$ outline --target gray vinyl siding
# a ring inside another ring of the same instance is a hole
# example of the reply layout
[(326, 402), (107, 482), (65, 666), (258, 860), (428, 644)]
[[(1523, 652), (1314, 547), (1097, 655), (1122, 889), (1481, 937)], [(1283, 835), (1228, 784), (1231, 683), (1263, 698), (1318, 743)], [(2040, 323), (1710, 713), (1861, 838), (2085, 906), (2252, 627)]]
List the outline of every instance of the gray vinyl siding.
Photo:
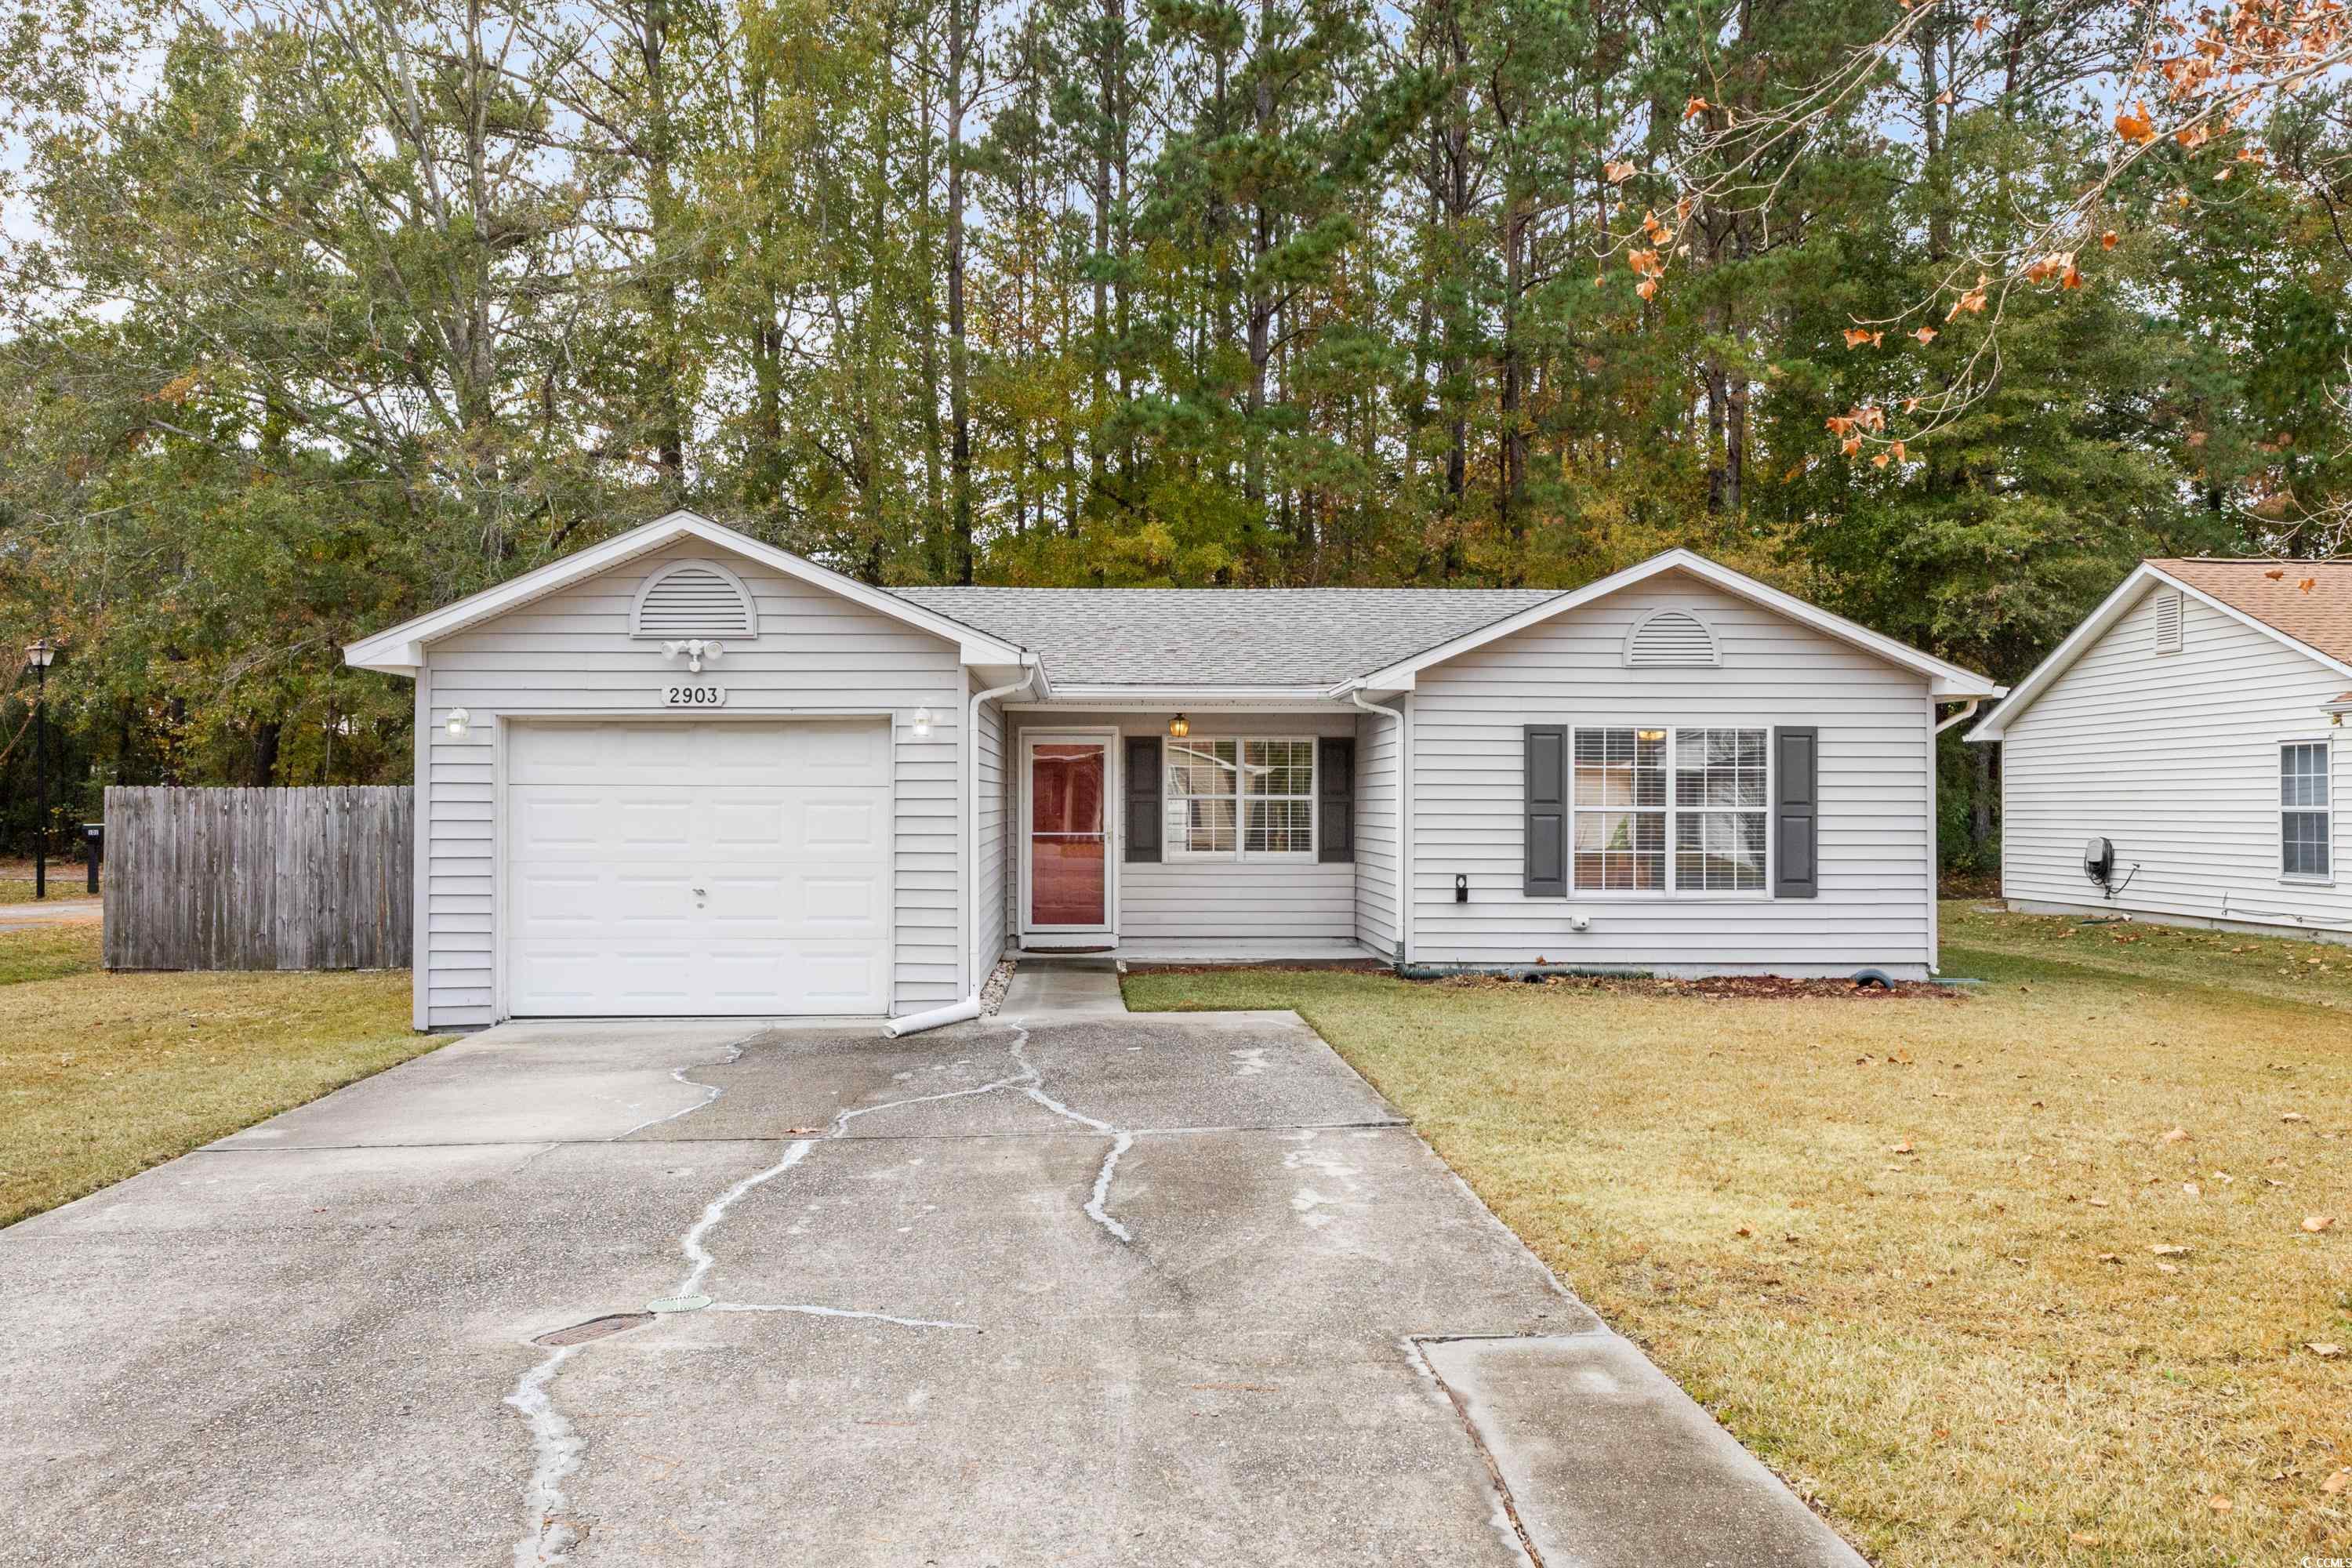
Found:
[(1358, 718), (1355, 836), (1356, 939), (1386, 957), (1394, 955), (1400, 933), (1398, 879), (1401, 858), (1399, 721), (1364, 713)]
[[(726, 555), (693, 540), (651, 552), (429, 646), (422, 678), (430, 709), (420, 757), (419, 833), (425, 879), (416, 983), (426, 1024), (436, 1028), (495, 1022), (497, 864), (494, 757), (505, 715), (663, 718), (658, 686), (681, 667), (661, 658), (658, 644), (630, 638), (629, 611), (644, 578), (676, 560)], [(731, 643), (705, 676), (729, 689), (725, 716), (894, 713), (893, 1013), (947, 1004), (963, 995), (962, 892), (958, 857), (964, 828), (960, 731), (966, 707), (965, 678), (956, 645), (742, 558), (725, 557), (755, 597), (761, 635)], [(468, 736), (453, 741), (443, 727), (449, 710), (460, 705), (473, 716)], [(931, 708), (935, 725), (928, 742), (913, 738), (910, 720), (919, 705)]]
[[(1671, 572), (1422, 671), (1412, 702), (1412, 960), (1433, 964), (1618, 966), (1673, 974), (1734, 973), (1837, 975), (1868, 965), (1902, 976), (1923, 976), (1933, 963), (1933, 710), (1925, 679), (1687, 575)], [(1523, 895), (1523, 726), (1529, 723), (1820, 728), (1820, 896), (1774, 900), (1761, 894), (1627, 894), (1571, 891), (1564, 900)], [(1649, 610), (1691, 609), (1713, 626), (1723, 651), (1721, 668), (1625, 668), (1625, 635)], [(1455, 875), (1468, 878), (1469, 902), (1454, 901)], [(1570, 931), (1573, 914), (1591, 917), (1589, 932)]]
[[(1356, 865), (1286, 859), (1256, 861), (1175, 858), (1165, 861), (1118, 864), (1118, 934), (1120, 940), (1351, 940), (1356, 932)], [(1344, 713), (1287, 714), (1192, 712), (1189, 715), (1194, 738), (1231, 735), (1351, 735), (1356, 733), (1354, 715)], [(1122, 735), (1165, 735), (1170, 714), (1040, 711), (1013, 712), (1016, 731), (1007, 755), (1019, 758), (1019, 733), (1028, 730), (1117, 728)], [(1019, 932), (1017, 858), (1006, 889), (1011, 931)], [(1019, 765), (1013, 766), (1013, 820), (1021, 820)], [(1108, 804), (1116, 828), (1120, 803), (1116, 795)]]
[[(2155, 591), (2146, 594), (2012, 721), (2002, 743), (2004, 896), (2027, 906), (2093, 907), (2170, 918), (2302, 928), (2352, 927), (2352, 883), (2345, 876), (2344, 792), (2352, 783), (2352, 747), (2337, 741), (2332, 753), (2331, 887), (2281, 878), (2278, 745), (2335, 734), (2319, 707), (2352, 684), (2352, 679), (2190, 595), (2185, 599), (2180, 652), (2155, 652)], [(2084, 845), (2095, 834), (2113, 840), (2120, 873), (2139, 868), (2116, 900), (2106, 901), (2081, 869)]]
[[(1005, 748), (1006, 736), (1005, 715), (999, 701), (982, 703), (975, 730), (979, 829), (975, 853), (976, 902), (979, 921), (971, 971), (974, 986), (983, 982), (1006, 946), (1008, 842)], [(983, 689), (981, 679), (973, 676), (970, 683), (974, 692)]]

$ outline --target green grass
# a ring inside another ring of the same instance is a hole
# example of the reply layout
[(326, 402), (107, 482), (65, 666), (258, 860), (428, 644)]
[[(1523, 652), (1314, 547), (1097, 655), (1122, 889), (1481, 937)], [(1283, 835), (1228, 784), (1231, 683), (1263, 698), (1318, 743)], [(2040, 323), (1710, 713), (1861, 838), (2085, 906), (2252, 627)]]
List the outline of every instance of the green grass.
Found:
[(100, 927), (95, 922), (75, 922), (47, 928), (36, 928), (0, 934), (0, 985), (59, 979), (97, 971), (100, 966)]
[(2339, 948), (2139, 926), (2075, 928), (1947, 907), (1945, 967), (1990, 982), (1959, 997), (1705, 998), (1659, 983), (1409, 983), (1358, 973), (1244, 971), (1130, 975), (1131, 1007), (1295, 1007), (1397, 1105), (1507, 1223), (1609, 1321), (1635, 1339), (1875, 1560), (1885, 1564), (2263, 1563), (2352, 1553), (2352, 953)]
[(81, 924), (0, 934), (0, 1226), (67, 1202), (442, 1044), (411, 1032), (407, 972), (317, 973), (107, 973), (99, 967), (99, 927)]

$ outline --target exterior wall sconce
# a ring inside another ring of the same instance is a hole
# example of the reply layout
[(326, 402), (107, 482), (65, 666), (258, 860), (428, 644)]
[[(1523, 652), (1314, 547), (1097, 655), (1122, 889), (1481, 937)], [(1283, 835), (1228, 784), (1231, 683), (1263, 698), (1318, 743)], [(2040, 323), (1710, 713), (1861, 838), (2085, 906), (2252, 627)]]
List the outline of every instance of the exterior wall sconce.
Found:
[(1189, 736), (1190, 727), (1187, 718), (1180, 712), (1171, 720), (1169, 726), (1169, 733), (1171, 738), (1181, 739)]
[(916, 739), (929, 739), (932, 734), (934, 720), (931, 710), (927, 707), (918, 707), (912, 718), (912, 733)]
[(446, 718), (445, 725), (446, 733), (453, 739), (463, 739), (467, 735), (470, 724), (470, 712), (462, 706), (451, 710)]

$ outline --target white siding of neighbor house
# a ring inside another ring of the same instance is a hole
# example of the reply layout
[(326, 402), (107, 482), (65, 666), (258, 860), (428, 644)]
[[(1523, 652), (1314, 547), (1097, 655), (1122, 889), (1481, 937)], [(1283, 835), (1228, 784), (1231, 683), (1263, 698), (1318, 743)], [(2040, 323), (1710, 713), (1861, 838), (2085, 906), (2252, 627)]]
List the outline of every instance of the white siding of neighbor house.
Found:
[[(1005, 715), (1000, 701), (982, 704), (975, 733), (978, 795), (978, 831), (974, 868), (978, 921), (971, 973), (975, 985), (984, 982), (1007, 945), (1005, 882), (1008, 865), (1006, 735)], [(974, 692), (984, 689), (982, 679), (974, 675), (970, 682)]]
[[(1411, 958), (1424, 964), (1615, 966), (1673, 974), (1738, 973), (1835, 976), (1874, 966), (1898, 977), (1922, 977), (1933, 964), (1934, 759), (1927, 679), (1684, 574), (1669, 572), (1422, 671), (1412, 703), (1413, 907)], [(1819, 726), (1819, 897), (1775, 900), (1767, 894), (1673, 895), (1575, 892), (1564, 899), (1523, 896), (1523, 725)], [(1626, 668), (1625, 636), (1647, 611), (1667, 607), (1694, 610), (1712, 626), (1723, 652), (1720, 668)], [(1469, 902), (1454, 901), (1455, 875), (1468, 877)], [(1591, 917), (1589, 932), (1570, 931), (1574, 914)]]
[[(1347, 941), (1355, 937), (1357, 865), (1287, 859), (1256, 861), (1179, 858), (1160, 862), (1123, 862), (1118, 866), (1119, 940)], [(1195, 711), (1189, 715), (1193, 738), (1241, 735), (1353, 735), (1355, 717), (1347, 713), (1230, 713)], [(1030, 710), (1012, 714), (1016, 731), (1118, 727), (1121, 735), (1166, 735), (1170, 714)], [(1020, 931), (1017, 826), (1007, 888), (1009, 930)], [(1022, 821), (1020, 765), (1013, 763), (1011, 818)], [(1109, 802), (1115, 834), (1122, 827), (1124, 779)], [(1021, 755), (1017, 732), (1007, 754)]]
[(1399, 721), (1367, 713), (1358, 718), (1355, 829), (1357, 940), (1388, 958), (1395, 955), (1400, 931), (1398, 881), (1402, 858), (1400, 801), (1401, 784)]
[[(2157, 653), (2154, 624), (2159, 586), (2145, 595), (2014, 720), (2001, 742), (2003, 896), (2030, 907), (2095, 908), (2168, 918), (2313, 928), (2352, 927), (2352, 881), (2342, 870), (2348, 840), (2340, 804), (2331, 820), (2334, 886), (2289, 881), (2280, 876), (2279, 744), (2328, 739), (2333, 732), (2319, 706), (2352, 685), (2352, 679), (2189, 595), (2185, 596), (2180, 652)], [(2086, 840), (2096, 835), (2113, 841), (2120, 874), (2140, 867), (2116, 900), (2105, 900), (2081, 868)], [(2352, 746), (2338, 741), (2332, 750), (2331, 796), (2339, 803), (2352, 782)]]
[[(416, 972), (423, 1024), (437, 1028), (494, 1022), (497, 880), (495, 753), (507, 715), (664, 718), (658, 687), (684, 667), (663, 658), (658, 644), (630, 637), (631, 604), (647, 575), (681, 558), (720, 559), (744, 580), (758, 605), (760, 637), (731, 640), (705, 677), (728, 688), (727, 717), (891, 713), (895, 731), (892, 1011), (902, 1013), (951, 1002), (964, 994), (959, 851), (963, 832), (961, 734), (968, 689), (956, 646), (879, 613), (697, 541), (653, 552), (430, 645), (420, 680), (425, 741), (420, 758), (419, 839), (425, 876)], [(442, 727), (450, 709), (461, 705), (472, 714), (470, 734), (456, 741)], [(913, 738), (910, 720), (919, 705), (932, 709), (935, 728), (928, 742)]]

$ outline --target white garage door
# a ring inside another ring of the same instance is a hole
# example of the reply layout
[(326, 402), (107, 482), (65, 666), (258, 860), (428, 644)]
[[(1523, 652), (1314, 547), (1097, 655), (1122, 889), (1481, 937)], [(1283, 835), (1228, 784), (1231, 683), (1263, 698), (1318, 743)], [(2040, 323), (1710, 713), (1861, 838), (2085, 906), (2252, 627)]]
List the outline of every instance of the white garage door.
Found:
[(505, 958), (508, 1013), (517, 1016), (877, 1014), (886, 1011), (889, 931), (889, 733), (877, 722), (515, 724), (507, 731)]

